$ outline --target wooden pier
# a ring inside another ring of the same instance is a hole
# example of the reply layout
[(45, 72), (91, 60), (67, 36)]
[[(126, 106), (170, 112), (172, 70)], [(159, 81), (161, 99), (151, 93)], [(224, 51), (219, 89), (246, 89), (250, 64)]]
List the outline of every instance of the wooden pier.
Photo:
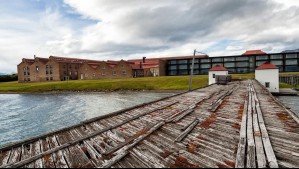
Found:
[(297, 116), (283, 105), (256, 81), (244, 81), (240, 82), (232, 82), (225, 86), (215, 85), (170, 97), (154, 102), (83, 122), (81, 124), (5, 147), (0, 150), (0, 168), (84, 168), (88, 167), (97, 168), (185, 168), (203, 167), (224, 168), (244, 167), (273, 168), (283, 167), (292, 168), (299, 167), (299, 120)]

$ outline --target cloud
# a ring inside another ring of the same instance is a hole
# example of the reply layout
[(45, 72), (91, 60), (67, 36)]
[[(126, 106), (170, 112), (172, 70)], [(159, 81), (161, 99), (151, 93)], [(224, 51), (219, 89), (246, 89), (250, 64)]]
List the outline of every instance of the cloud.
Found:
[(148, 1), (132, 0), (121, 1), (117, 0), (63, 0), (32, 0), (20, 3), (16, 0), (11, 0), (2, 4), (0, 8), (0, 65), (5, 65), (0, 68), (0, 72), (11, 72), (16, 70), (16, 66), (20, 61), (22, 57), (30, 57), (34, 55), (43, 56), (55, 55), (77, 57), (105, 60), (110, 59), (125, 59), (138, 58), (144, 56), (151, 57), (185, 55), (191, 55), (195, 48), (212, 56), (240, 54), (249, 49), (262, 49), (268, 52), (281, 52), (282, 50), (299, 48), (299, 6), (296, 0), (244, 0), (240, 1), (232, 0), (165, 0), (161, 1), (155, 0)]

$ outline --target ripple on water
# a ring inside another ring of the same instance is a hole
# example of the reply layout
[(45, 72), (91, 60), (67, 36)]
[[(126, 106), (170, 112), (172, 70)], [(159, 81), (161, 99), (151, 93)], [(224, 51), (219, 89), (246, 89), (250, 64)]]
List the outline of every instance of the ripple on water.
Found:
[(0, 100), (1, 104), (0, 111), (0, 146), (6, 144), (19, 141), (47, 133), (56, 130), (76, 124), (82, 121), (103, 115), (140, 104), (156, 100), (165, 97), (169, 96), (172, 94), (164, 93), (154, 93), (144, 92), (140, 93), (136, 92), (128, 92), (124, 93), (90, 93), (68, 94), (22, 94), (0, 95)]

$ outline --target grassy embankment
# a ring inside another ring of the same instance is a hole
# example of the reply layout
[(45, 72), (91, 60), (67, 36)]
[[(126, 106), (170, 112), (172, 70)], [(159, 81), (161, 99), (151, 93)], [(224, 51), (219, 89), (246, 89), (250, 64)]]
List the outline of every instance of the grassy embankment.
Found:
[[(6, 82), (0, 83), (0, 93), (14, 93), (39, 92), (62, 91), (105, 91), (128, 90), (187, 90), (188, 88), (189, 76), (180, 76), (178, 77), (159, 77), (153, 78), (119, 79), (91, 80), (77, 81), (53, 82), (31, 83)], [(208, 85), (208, 75), (202, 75), (200, 76), (194, 76), (193, 81), (193, 88), (197, 88), (204, 87)], [(254, 74), (237, 74), (233, 75), (233, 79), (250, 79), (254, 78)]]

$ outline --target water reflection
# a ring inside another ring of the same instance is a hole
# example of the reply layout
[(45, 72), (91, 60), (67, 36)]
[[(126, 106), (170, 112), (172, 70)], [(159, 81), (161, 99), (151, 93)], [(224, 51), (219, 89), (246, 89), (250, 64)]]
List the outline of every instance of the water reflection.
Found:
[(89, 93), (67, 94), (22, 94), (0, 95), (0, 146), (9, 143), (19, 141), (43, 134), (62, 128), (76, 124), (82, 121), (103, 115), (140, 104), (152, 101), (171, 95), (170, 93), (129, 92), (125, 93)]

